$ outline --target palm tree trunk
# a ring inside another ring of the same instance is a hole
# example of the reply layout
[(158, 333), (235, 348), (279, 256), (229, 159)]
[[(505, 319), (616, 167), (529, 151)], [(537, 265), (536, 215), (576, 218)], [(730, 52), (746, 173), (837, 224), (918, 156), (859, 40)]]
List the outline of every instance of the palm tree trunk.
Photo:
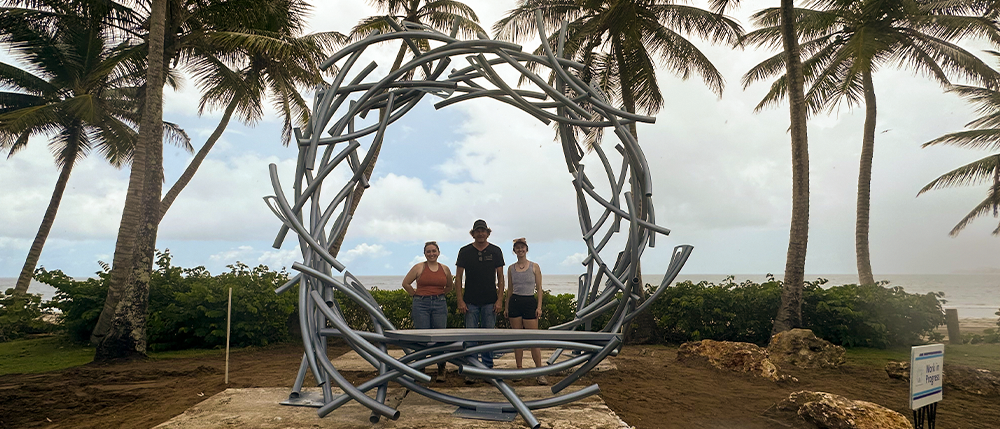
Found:
[(116, 241), (111, 270), (108, 277), (108, 291), (103, 308), (90, 338), (90, 344), (97, 346), (108, 333), (123, 289), (126, 282), (133, 252), (136, 235), (140, 218), (141, 202), (143, 191), (143, 172), (146, 168), (146, 148), (142, 145), (137, 144), (133, 152), (130, 176), (122, 215)]
[(79, 151), (78, 139), (67, 144), (68, 153), (59, 175), (49, 203), (43, 216), (42, 221), (30, 248), (14, 289), (13, 295), (22, 295), (27, 292), (35, 269), (43, 248), (55, 219), (69, 178)]
[[(625, 343), (632, 343), (648, 341), (640, 332), (649, 333), (655, 326), (655, 321), (650, 311), (646, 310), (622, 327)], [(633, 197), (639, 195), (633, 216), (641, 219), (645, 212), (643, 192), (639, 184), (634, 169), (630, 173), (630, 186)], [(630, 113), (636, 113), (635, 98), (632, 85), (624, 84), (628, 80), (619, 75), (619, 82), (621, 82), (622, 101), (624, 110)], [(641, 300), (645, 302), (646, 296), (639, 261), (636, 261), (637, 266), (636, 277), (639, 281), (631, 286), (635, 287), (631, 292), (639, 296)], [(623, 48), (619, 38), (615, 36), (612, 48), (616, 61), (620, 64), (624, 64)], [(632, 121), (629, 125), (629, 133), (638, 141), (637, 128), (636, 123)], [(632, 329), (634, 323), (637, 329)]]
[(864, 285), (876, 283), (873, 277), (870, 259), (869, 233), (871, 180), (876, 122), (876, 100), (870, 67), (863, 71), (862, 80), (865, 98), (866, 110), (858, 183), (856, 231), (855, 235), (857, 264), (860, 283)]
[(164, 196), (160, 203), (161, 218), (167, 211), (181, 191), (187, 186), (211, 150), (225, 131), (237, 106), (236, 99), (227, 106), (222, 118), (216, 128), (207, 140), (203, 146), (194, 157), (182, 174)]
[(137, 146), (134, 151), (130, 177), (123, 211), (118, 232), (112, 264), (112, 268), (108, 277), (108, 293), (102, 311), (91, 335), (90, 341), (95, 347), (107, 334), (123, 289), (127, 279), (139, 221), (139, 212), (141, 208), (142, 189), (143, 185), (141, 172), (145, 170), (145, 149)]
[[(96, 345), (107, 332), (127, 277), (134, 245), (135, 232), (139, 222), (139, 213), (142, 184), (140, 175), (130, 175), (129, 190), (127, 194), (125, 208), (119, 230), (112, 270), (109, 279), (109, 291), (105, 304), (91, 338), (91, 343)], [(227, 127), (237, 104), (231, 103), (214, 131), (177, 180), (160, 202), (160, 217), (164, 216), (181, 191), (189, 184), (196, 172)], [(140, 155), (137, 147), (132, 168), (145, 171), (145, 154)], [(133, 176), (137, 184), (133, 185)]]
[[(365, 187), (358, 185), (354, 190), (347, 216), (344, 221), (346, 223), (327, 251), (333, 256), (337, 257), (342, 246), (350, 225), (350, 221), (355, 213), (365, 192)], [(366, 180), (370, 179), (379, 156), (382, 145), (382, 141), (377, 141), (369, 150), (373, 152), (371, 161), (364, 171), (364, 176)], [(399, 69), (405, 54), (407, 47), (404, 42), (400, 47), (395, 60), (389, 72), (389, 74)], [(380, 121), (384, 119), (385, 115), (390, 114), (384, 109), (380, 109)]]
[(160, 195), (162, 188), (162, 97), (164, 82), (164, 41), (166, 10), (166, 0), (154, 0), (151, 7), (150, 20), (149, 49), (147, 68), (147, 92), (137, 146), (145, 149), (146, 165), (142, 172), (133, 168), (132, 175), (141, 174), (143, 178), (140, 218), (129, 275), (116, 308), (109, 332), (100, 342), (95, 352), (95, 361), (104, 361), (120, 359), (144, 358), (146, 354), (146, 328), (149, 286), (154, 255), (156, 237), (160, 215)]
[(809, 209), (809, 171), (806, 109), (800, 53), (795, 28), (794, 4), (792, 0), (781, 0), (781, 28), (788, 81), (791, 145), (792, 177), (792, 211), (788, 245), (780, 306), (773, 325), (772, 335), (802, 326), (802, 298), (804, 286), (804, 269), (806, 258), (808, 239)]

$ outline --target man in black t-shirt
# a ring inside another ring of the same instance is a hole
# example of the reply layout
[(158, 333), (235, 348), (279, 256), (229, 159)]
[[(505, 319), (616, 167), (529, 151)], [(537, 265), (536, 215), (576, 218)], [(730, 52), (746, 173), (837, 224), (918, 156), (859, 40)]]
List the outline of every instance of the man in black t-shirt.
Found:
[[(502, 313), (505, 284), (503, 271), (504, 261), (501, 249), (487, 241), (491, 231), (484, 220), (480, 219), (475, 221), (470, 233), (475, 241), (461, 248), (456, 259), (455, 281), (457, 293), (459, 311), (465, 315), (465, 327), (470, 328), (495, 328), (497, 314)], [(493, 368), (493, 357), (491, 352), (481, 353), (481, 362), (489, 368)]]

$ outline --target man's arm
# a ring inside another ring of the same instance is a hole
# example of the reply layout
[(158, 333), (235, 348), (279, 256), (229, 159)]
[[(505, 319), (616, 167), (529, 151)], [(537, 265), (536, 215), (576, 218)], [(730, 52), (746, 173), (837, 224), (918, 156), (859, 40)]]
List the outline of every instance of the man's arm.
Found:
[(463, 296), (463, 280), (464, 268), (460, 266), (456, 266), (454, 283), (454, 287), (456, 291), (458, 307), (459, 312), (463, 314), (467, 312), (467, 307), (464, 301)]
[(504, 308), (505, 283), (505, 279), (503, 271), (503, 266), (496, 267), (497, 285), (497, 300), (495, 306), (495, 312), (499, 314), (503, 312)]

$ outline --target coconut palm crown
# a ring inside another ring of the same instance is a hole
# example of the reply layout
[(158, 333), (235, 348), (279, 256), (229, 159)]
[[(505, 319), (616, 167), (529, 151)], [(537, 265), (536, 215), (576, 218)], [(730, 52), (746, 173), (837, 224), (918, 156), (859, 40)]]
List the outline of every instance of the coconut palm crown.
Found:
[(553, 47), (557, 46), (558, 34), (563, 21), (567, 21), (566, 39), (563, 48), (565, 57), (580, 61), (586, 67), (581, 76), (586, 81), (594, 79), (611, 100), (619, 102), (626, 111), (654, 114), (663, 107), (664, 99), (655, 75), (658, 65), (685, 80), (696, 73), (712, 91), (720, 95), (724, 87), (724, 78), (707, 56), (685, 37), (693, 34), (714, 43), (736, 44), (744, 31), (736, 21), (723, 14), (665, 0), (519, 0), (516, 7), (494, 25), (493, 30), (497, 38), (520, 42), (539, 36), (534, 12), (541, 10), (546, 34), (551, 35), (547, 41)]
[(14, 289), (15, 293), (26, 292), (57, 212), (74, 165), (95, 150), (117, 168), (129, 162), (136, 137), (135, 127), (138, 121), (138, 110), (133, 100), (143, 82), (134, 72), (144, 68), (145, 54), (135, 46), (115, 41), (108, 24), (109, 8), (80, 1), (72, 5), (62, 3), (61, 8), (47, 7), (37, 8), (0, 7), (0, 46), (8, 47), (17, 65), (0, 62), (0, 149), (10, 157), (25, 148), (32, 136), (46, 136), (60, 173), (48, 205)]

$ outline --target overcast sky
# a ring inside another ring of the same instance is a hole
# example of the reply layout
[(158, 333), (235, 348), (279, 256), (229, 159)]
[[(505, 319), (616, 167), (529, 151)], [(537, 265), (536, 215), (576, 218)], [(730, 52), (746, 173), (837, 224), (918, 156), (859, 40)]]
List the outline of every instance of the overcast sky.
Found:
[[(389, 131), (372, 180), (340, 255), (355, 275), (402, 275), (420, 257), (424, 240), (441, 242), (444, 263), (452, 263), (459, 247), (471, 241), (468, 232), (475, 218), (485, 218), (493, 230), (491, 241), (500, 244), (511, 261), (510, 239), (524, 235), (532, 246), (529, 255), (548, 273), (577, 274), (584, 254), (570, 180), (551, 128), (498, 101), (464, 102), (436, 111), (428, 98)], [(741, 74), (774, 52), (733, 50), (697, 42), (725, 76), (728, 85), (719, 99), (695, 77), (685, 82), (666, 72), (658, 76), (666, 102), (655, 123), (638, 126), (639, 140), (651, 165), (657, 221), (674, 232), (644, 254), (643, 270), (662, 274), (674, 244), (691, 244), (696, 248), (684, 272), (706, 274), (783, 274), (790, 213), (790, 151), (787, 104), (756, 114), (751, 111), (768, 88), (764, 83), (741, 89)], [(892, 279), (891, 274), (984, 272), (1000, 270), (1000, 239), (990, 235), (996, 219), (978, 219), (955, 239), (948, 230), (985, 196), (985, 187), (934, 191), (917, 198), (918, 189), (940, 175), (987, 153), (944, 147), (920, 149), (921, 143), (961, 128), (975, 116), (972, 108), (925, 77), (886, 68), (874, 76), (879, 110), (872, 184), (871, 259), (876, 278)], [(204, 265), (217, 274), (236, 261), (275, 268), (289, 266), (300, 255), (290, 239), (279, 250), (269, 247), (280, 225), (261, 198), (272, 193), (266, 169), (273, 162), (285, 173), (294, 168), (295, 149), (280, 146), (280, 122), (273, 112), (251, 129), (233, 122), (191, 183), (167, 214), (160, 228), (158, 249), (170, 249), (178, 266)], [(854, 250), (855, 199), (864, 110), (845, 106), (809, 121), (811, 216), (807, 274), (856, 273)], [(99, 270), (98, 260), (110, 262), (127, 184), (127, 170), (117, 171), (95, 156), (76, 165), (39, 265), (84, 277)], [(17, 277), (58, 175), (44, 138), (36, 138), (27, 149), (0, 163), (0, 277)], [(189, 82), (182, 90), (165, 93), (164, 119), (181, 124), (199, 147), (221, 117), (217, 111), (197, 118), (197, 89)], [(311, 31), (348, 31), (357, 20), (377, 13), (362, 1), (317, 1)], [(487, 29), (515, 2), (469, 0)], [(167, 186), (173, 183), (191, 156), (169, 147), (165, 155)], [(749, 14), (772, 3), (750, 1), (733, 15), (747, 28)], [(391, 63), (395, 45), (372, 51), (383, 75)], [(533, 50), (538, 42), (527, 42), (524, 49)]]

